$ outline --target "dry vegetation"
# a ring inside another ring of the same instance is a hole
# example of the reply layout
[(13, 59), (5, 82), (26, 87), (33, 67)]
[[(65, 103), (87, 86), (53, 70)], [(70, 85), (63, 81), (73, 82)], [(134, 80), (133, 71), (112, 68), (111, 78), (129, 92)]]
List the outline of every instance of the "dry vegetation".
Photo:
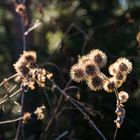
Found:
[[(1, 78), (0, 89), (0, 132), (1, 130), (0, 139), (9, 140), (13, 139), (16, 140), (83, 140), (92, 139), (97, 140), (101, 139), (106, 140), (117, 140), (129, 139), (136, 140), (140, 139), (139, 132), (140, 134), (139, 121), (140, 113), (138, 113), (139, 107), (139, 100), (140, 96), (139, 91), (139, 58), (140, 36), (139, 27), (140, 20), (139, 15), (140, 5), (139, 1), (122, 1), (117, 2), (113, 1), (109, 3), (101, 1), (96, 1), (86, 2), (81, 0), (61, 1), (54, 0), (50, 1), (21, 1), (7, 0), (3, 2), (0, 2), (1, 6), (0, 13), (0, 46)], [(129, 134), (133, 130), (132, 135)]]

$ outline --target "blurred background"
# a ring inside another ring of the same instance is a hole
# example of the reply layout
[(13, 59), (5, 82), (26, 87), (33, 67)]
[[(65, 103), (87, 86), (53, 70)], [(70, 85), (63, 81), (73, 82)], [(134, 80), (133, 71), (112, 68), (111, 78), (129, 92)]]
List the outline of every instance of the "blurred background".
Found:
[[(63, 90), (70, 79), (69, 72), (72, 65), (77, 62), (79, 55), (83, 55), (96, 48), (100, 49), (106, 53), (108, 57), (108, 62), (106, 66), (103, 70), (104, 73), (109, 76), (108, 70), (108, 66), (120, 57), (127, 57), (133, 64), (133, 71), (128, 76), (126, 81), (120, 89), (127, 91), (130, 97), (128, 102), (125, 104), (126, 116), (124, 123), (117, 133), (117, 140), (140, 140), (140, 90), (139, 82), (140, 78), (140, 34), (138, 34), (140, 30), (140, 0), (58, 0), (25, 0), (26, 12), (27, 16), (25, 30), (26, 30), (33, 26), (38, 20), (42, 23), (40, 26), (29, 33), (26, 37), (26, 42), (27, 50), (34, 50), (37, 54), (37, 62), (39, 66), (45, 68), (54, 74), (54, 80)], [(47, 81), (45, 90), (38, 87), (32, 91), (28, 91), (25, 95), (25, 102), (24, 111), (34, 111), (39, 105), (46, 104), (46, 115), (44, 121), (38, 121), (34, 116), (24, 127), (24, 140), (37, 140), (41, 139), (48, 140), (55, 140), (60, 135), (66, 132), (66, 135), (61, 139), (66, 140), (100, 140), (102, 139), (95, 130), (90, 127), (87, 120), (83, 117), (81, 113), (77, 111), (71, 103), (65, 99), (62, 99), (58, 114), (54, 117), (54, 111), (61, 96), (60, 93)], [(14, 2), (11, 0), (0, 0), (0, 80), (10, 76), (15, 73), (13, 65), (16, 62), (23, 50), (23, 46), (21, 22), (21, 18), (15, 10), (15, 5), (21, 3), (23, 0), (17, 0)], [(91, 118), (106, 137), (110, 140), (112, 139), (115, 131), (115, 125), (114, 121), (116, 118), (115, 112), (116, 100), (114, 94), (107, 94), (106, 92), (102, 91), (95, 93), (89, 90), (84, 82), (79, 84), (72, 81), (69, 85), (73, 86), (77, 86), (77, 90), (69, 90), (68, 93), (75, 98), (77, 98), (88, 110)], [(17, 107), (12, 101), (10, 101), (4, 105), (5, 110), (1, 106), (0, 113), (0, 121), (16, 118), (18, 118)], [(12, 140), (15, 136), (17, 128), (17, 123), (0, 125), (0, 140)], [(45, 129), (52, 118), (51, 124), (46, 133)], [(2, 87), (0, 90), (0, 97), (2, 98), (4, 93)], [(15, 100), (18, 102), (21, 97), (17, 97)], [(14, 81), (9, 84), (13, 85)]]

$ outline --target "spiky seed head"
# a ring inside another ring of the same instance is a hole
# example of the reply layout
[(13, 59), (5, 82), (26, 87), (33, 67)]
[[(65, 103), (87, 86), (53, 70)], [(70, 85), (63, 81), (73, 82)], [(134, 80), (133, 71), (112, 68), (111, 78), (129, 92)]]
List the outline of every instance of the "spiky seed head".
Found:
[(115, 91), (115, 89), (119, 88), (119, 87), (123, 84), (114, 77), (112, 77), (107, 79), (106, 79), (104, 83), (104, 86), (103, 87), (106, 92), (111, 93)]
[(124, 91), (122, 91), (118, 93), (118, 97), (120, 102), (123, 103), (127, 102), (127, 101), (129, 97), (128, 93)]
[(114, 76), (118, 81), (122, 82), (122, 83), (126, 81), (126, 79), (127, 75), (119, 71), (120, 72), (117, 72)]
[(81, 66), (82, 65), (86, 62), (90, 60), (88, 56), (89, 55), (83, 55), (83, 56), (79, 58), (78, 62)]
[(128, 59), (124, 58), (121, 58), (117, 59), (117, 62), (119, 71), (124, 72), (122, 73), (127, 74), (131, 72), (132, 70), (132, 64)]
[(99, 90), (103, 88), (104, 78), (101, 74), (99, 74), (92, 77), (89, 77), (86, 82), (87, 82), (88, 87), (92, 90), (95, 91)]
[(24, 51), (22, 57), (26, 59), (28, 61), (34, 61), (35, 62), (37, 57), (36, 52), (32, 51)]
[(95, 64), (95, 63), (90, 60), (88, 61), (86, 61), (85, 64), (83, 64), (85, 70), (86, 76), (92, 76), (96, 75), (99, 71), (99, 69)]
[(110, 75), (114, 76), (118, 71), (118, 66), (116, 62), (112, 64), (111, 64), (108, 69), (110, 74)]
[(84, 80), (85, 78), (85, 72), (83, 66), (79, 65), (80, 64), (76, 64), (72, 66), (70, 72), (71, 79), (79, 83), (80, 82)]
[(91, 51), (88, 56), (89, 56), (90, 59), (100, 68), (104, 67), (105, 66), (107, 61), (107, 57), (105, 53), (98, 49), (95, 49)]

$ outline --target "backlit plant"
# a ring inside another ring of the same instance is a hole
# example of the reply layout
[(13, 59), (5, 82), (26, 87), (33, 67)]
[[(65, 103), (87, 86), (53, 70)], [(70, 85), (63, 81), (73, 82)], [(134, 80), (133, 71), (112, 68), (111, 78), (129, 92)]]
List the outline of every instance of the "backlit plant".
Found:
[(102, 68), (106, 65), (107, 61), (107, 57), (105, 53), (100, 50), (96, 49), (92, 50), (91, 50), (89, 54), (82, 56), (78, 59), (78, 63), (74, 64), (71, 68), (70, 73), (71, 78), (76, 82), (80, 82), (85, 81), (90, 90), (95, 91), (97, 91), (103, 89), (108, 93), (115, 93), (117, 102), (116, 106), (116, 110), (115, 113), (117, 114), (117, 118), (114, 122), (116, 123), (116, 127), (119, 128), (120, 128), (122, 124), (125, 117), (125, 111), (123, 103), (127, 102), (129, 96), (127, 92), (123, 91), (118, 92), (118, 90), (126, 80), (127, 76), (132, 70), (132, 63), (127, 59), (123, 57), (122, 58), (118, 58), (114, 63), (109, 66), (109, 72), (111, 76), (107, 77), (102, 71), (101, 73), (101, 68)]

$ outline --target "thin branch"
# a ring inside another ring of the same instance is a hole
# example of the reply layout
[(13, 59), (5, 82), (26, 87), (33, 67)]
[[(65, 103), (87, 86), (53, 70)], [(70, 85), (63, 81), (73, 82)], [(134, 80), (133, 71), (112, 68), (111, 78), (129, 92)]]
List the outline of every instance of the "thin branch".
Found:
[[(23, 112), (24, 102), (24, 95), (25, 89), (26, 88), (22, 87), (21, 96), (21, 109), (20, 116), (23, 116)], [(23, 133), (23, 129), (22, 120), (20, 120), (18, 124), (17, 132), (16, 133), (15, 140), (18, 140), (20, 131), (21, 128)]]
[(69, 88), (70, 83), (71, 85), (72, 79), (70, 79), (66, 85), (66, 86), (65, 90), (68, 86)]
[[(116, 106), (117, 108), (120, 104), (120, 100), (118, 96), (118, 91), (116, 87), (114, 90), (116, 96), (117, 104), (116, 102)], [(117, 126), (116, 126), (113, 138), (113, 140), (116, 140), (116, 138), (118, 130)]]
[(72, 89), (78, 89), (78, 87), (76, 86), (71, 86), (67, 87), (63, 90), (66, 91)]
[(116, 140), (117, 132), (118, 132), (118, 128), (116, 126), (115, 132), (113, 138), (113, 140)]
[(14, 85), (8, 92), (8, 93), (12, 93), (12, 92), (17, 86), (18, 85)]
[(49, 121), (48, 122), (47, 126), (46, 127), (42, 136), (40, 137), (43, 138), (45, 133), (47, 133), (47, 132), (51, 125), (54, 120), (55, 119), (61, 104), (63, 97), (61, 94), (57, 103), (57, 105)]
[(56, 138), (53, 140), (60, 140), (61, 139), (68, 134), (68, 131), (66, 131), (61, 134)]
[(0, 83), (0, 87), (6, 82), (16, 77), (18, 75), (16, 74), (13, 75), (7, 78), (3, 79), (4, 80)]
[(12, 119), (13, 120), (0, 121), (0, 125), (3, 124), (11, 123), (16, 122), (23, 119), (23, 117), (18, 117), (20, 118)]
[(25, 37), (27, 35), (32, 31), (38, 27), (42, 24), (39, 20), (36, 20), (34, 24), (33, 23), (33, 27), (32, 25), (29, 29), (26, 29), (28, 30), (24, 32)]
[(23, 51), (26, 51), (26, 39), (24, 34), (25, 30), (24, 24), (24, 20), (25, 19), (21, 18), (21, 26), (22, 32), (23, 36), (22, 34), (23, 44)]
[(20, 92), (21, 92), (21, 89), (19, 89), (16, 91), (11, 95), (7, 97), (7, 98), (0, 101), (0, 105), (4, 104), (5, 103), (9, 100), (15, 96)]
[(7, 91), (9, 93), (5, 93), (7, 94), (2, 98), (4, 99), (9, 98), (9, 94), (10, 94), (14, 91), (17, 86), (18, 85), (14, 85), (12, 88)]
[(51, 104), (47, 91), (46, 92), (45, 88), (43, 88), (43, 91), (47, 101), (48, 107), (50, 110), (51, 113)]
[(86, 113), (80, 108), (78, 104), (76, 104), (72, 97), (68, 95), (67, 94), (64, 90), (63, 90), (52, 80), (51, 79), (52, 84), (56, 86), (55, 87), (59, 90), (58, 91), (63, 94), (63, 96), (69, 100), (83, 115), (89, 122), (89, 123), (98, 133), (102, 138), (103, 140), (107, 140), (107, 139), (97, 127), (95, 124), (90, 118), (87, 114), (88, 113)]
[(53, 121), (57, 113), (61, 103), (62, 99), (63, 96), (60, 96), (57, 107), (56, 108), (54, 111), (54, 113), (51, 117), (51, 118), (48, 123), (47, 127), (45, 128), (45, 132), (47, 132)]
[[(23, 42), (22, 47), (23, 45), (23, 52), (26, 51), (27, 47), (26, 49), (26, 38), (24, 34), (25, 31), (24, 18), (21, 16), (20, 20), (21, 24), (22, 40)], [(23, 114), (24, 101), (24, 97), (25, 87), (21, 85), (21, 90), (22, 88), (21, 93), (22, 91), (21, 98), (21, 111), (20, 116), (24, 115)], [(23, 138), (22, 139), (24, 138), (23, 132), (24, 133), (22, 122), (22, 120), (20, 120), (18, 124), (17, 132), (16, 133), (15, 140), (18, 140), (20, 131), (21, 128), (22, 130), (22, 134)], [(23, 0), (23, 4), (25, 1)]]

